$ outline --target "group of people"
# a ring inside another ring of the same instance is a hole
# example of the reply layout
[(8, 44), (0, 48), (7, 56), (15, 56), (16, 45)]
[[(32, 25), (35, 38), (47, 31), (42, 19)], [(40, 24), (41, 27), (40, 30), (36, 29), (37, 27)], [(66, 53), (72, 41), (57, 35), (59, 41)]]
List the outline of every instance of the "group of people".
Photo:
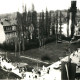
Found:
[[(53, 65), (52, 67), (45, 67), (44, 65), (43, 66), (42, 69), (37, 69), (36, 71), (33, 67), (32, 72), (30, 72), (30, 73), (28, 72), (27, 66), (19, 67), (19, 65), (20, 63), (18, 63), (16, 67), (18, 71), (22, 76), (23, 79), (28, 76), (28, 78), (29, 80), (37, 80), (46, 74), (50, 74), (53, 68), (54, 69)], [(5, 65), (5, 63), (11, 63), (11, 60), (6, 58), (5, 60), (4, 56), (0, 56), (0, 66), (4, 66)], [(80, 54), (79, 53), (80, 53), (80, 48), (79, 48), (70, 55), (71, 60), (74, 60), (74, 58), (73, 57), (75, 57), (75, 56), (79, 58), (80, 57)], [(4, 63), (4, 65), (1, 65), (1, 62), (3, 62)], [(5, 67), (7, 67), (6, 65)], [(10, 68), (12, 70), (13, 68), (12, 69)], [(80, 60), (80, 59), (79, 59)], [(5, 63), (4, 62), (5, 62)], [(14, 67), (15, 68), (15, 67)], [(29, 74), (28, 74), (29, 73)], [(33, 79), (32, 79), (33, 78)]]
[(4, 58), (4, 56), (0, 56), (0, 65), (4, 70), (11, 71), (12, 70), (11, 65), (11, 60), (7, 58)]

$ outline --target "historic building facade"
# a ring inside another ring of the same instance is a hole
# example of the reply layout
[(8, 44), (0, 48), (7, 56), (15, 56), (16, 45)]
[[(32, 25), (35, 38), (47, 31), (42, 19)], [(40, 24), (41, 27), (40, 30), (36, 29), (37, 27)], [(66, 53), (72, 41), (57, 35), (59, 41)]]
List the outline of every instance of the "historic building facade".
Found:
[[(12, 42), (16, 36), (17, 37), (17, 34), (16, 34), (16, 27), (18, 26), (17, 25), (10, 22), (8, 19), (5, 18), (5, 19), (3, 19), (1, 20), (1, 23), (3, 25), (3, 28), (5, 33), (5, 41), (8, 43), (8, 42)], [(13, 38), (13, 39), (12, 38)], [(12, 39), (12, 40), (11, 40)]]

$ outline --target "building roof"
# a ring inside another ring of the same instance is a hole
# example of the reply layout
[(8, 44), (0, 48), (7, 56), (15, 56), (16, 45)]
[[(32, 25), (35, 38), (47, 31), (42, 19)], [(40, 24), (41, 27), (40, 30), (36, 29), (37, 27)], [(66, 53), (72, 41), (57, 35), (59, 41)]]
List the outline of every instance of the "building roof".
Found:
[(2, 25), (5, 26), (17, 25), (17, 20), (11, 19), (13, 20), (10, 20), (6, 19), (8, 20), (5, 19), (3, 20), (1, 20)]
[(10, 23), (12, 25), (17, 25), (17, 20), (11, 20)]
[(4, 26), (11, 26), (11, 23), (8, 21), (3, 21), (2, 24)]
[(3, 25), (4, 26), (5, 26), (17, 25), (17, 19), (16, 21), (17, 13), (16, 11), (15, 13), (9, 14), (0, 15), (0, 21)]

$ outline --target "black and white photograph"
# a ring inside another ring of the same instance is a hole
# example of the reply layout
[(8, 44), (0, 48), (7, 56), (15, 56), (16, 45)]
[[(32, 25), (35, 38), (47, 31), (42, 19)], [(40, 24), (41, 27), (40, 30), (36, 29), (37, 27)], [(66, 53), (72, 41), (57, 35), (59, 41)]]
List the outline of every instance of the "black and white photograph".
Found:
[(80, 0), (0, 0), (0, 80), (80, 80)]

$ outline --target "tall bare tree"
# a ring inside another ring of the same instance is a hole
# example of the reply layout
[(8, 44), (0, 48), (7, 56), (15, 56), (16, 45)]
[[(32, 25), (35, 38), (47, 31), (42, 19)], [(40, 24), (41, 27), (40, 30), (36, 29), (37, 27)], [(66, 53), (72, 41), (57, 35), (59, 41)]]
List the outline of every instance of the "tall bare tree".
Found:
[(23, 10), (22, 19), (22, 33), (23, 31), (22, 36), (22, 49), (24, 52), (25, 48), (25, 44), (26, 32), (27, 20), (26, 22), (27, 18), (26, 20), (27, 16), (26, 6), (25, 4), (25, 9), (23, 5)]
[(48, 19), (49, 21), (48, 15), (48, 11), (46, 7), (46, 12), (45, 23), (46, 33), (46, 37), (50, 36), (49, 35), (49, 24)]
[(58, 10), (56, 13), (56, 44), (58, 40)]
[(21, 52), (21, 40), (22, 28), (22, 16), (18, 11), (17, 13), (17, 34), (18, 46), (19, 51), (18, 49), (19, 52), (19, 56)]
[(62, 18), (62, 14), (60, 10), (60, 39), (61, 41), (62, 30), (62, 26), (61, 28), (62, 23), (61, 16)]
[[(27, 23), (28, 29), (29, 31), (29, 26), (31, 25), (32, 21), (32, 15), (31, 11), (28, 11), (27, 16)], [(30, 30), (28, 36), (30, 42)]]
[(69, 16), (70, 18), (69, 13), (69, 9), (67, 12), (67, 37), (69, 37)]
[(39, 21), (39, 47), (43, 46), (41, 44), (41, 40), (42, 32), (41, 21), (41, 14), (40, 12)]
[(34, 27), (33, 38), (36, 39), (37, 35), (37, 13), (34, 9), (34, 5), (32, 5), (32, 23)]
[(56, 18), (55, 14), (53, 14), (53, 18), (52, 27), (52, 35), (55, 35), (56, 31), (55, 30), (56, 22)]

